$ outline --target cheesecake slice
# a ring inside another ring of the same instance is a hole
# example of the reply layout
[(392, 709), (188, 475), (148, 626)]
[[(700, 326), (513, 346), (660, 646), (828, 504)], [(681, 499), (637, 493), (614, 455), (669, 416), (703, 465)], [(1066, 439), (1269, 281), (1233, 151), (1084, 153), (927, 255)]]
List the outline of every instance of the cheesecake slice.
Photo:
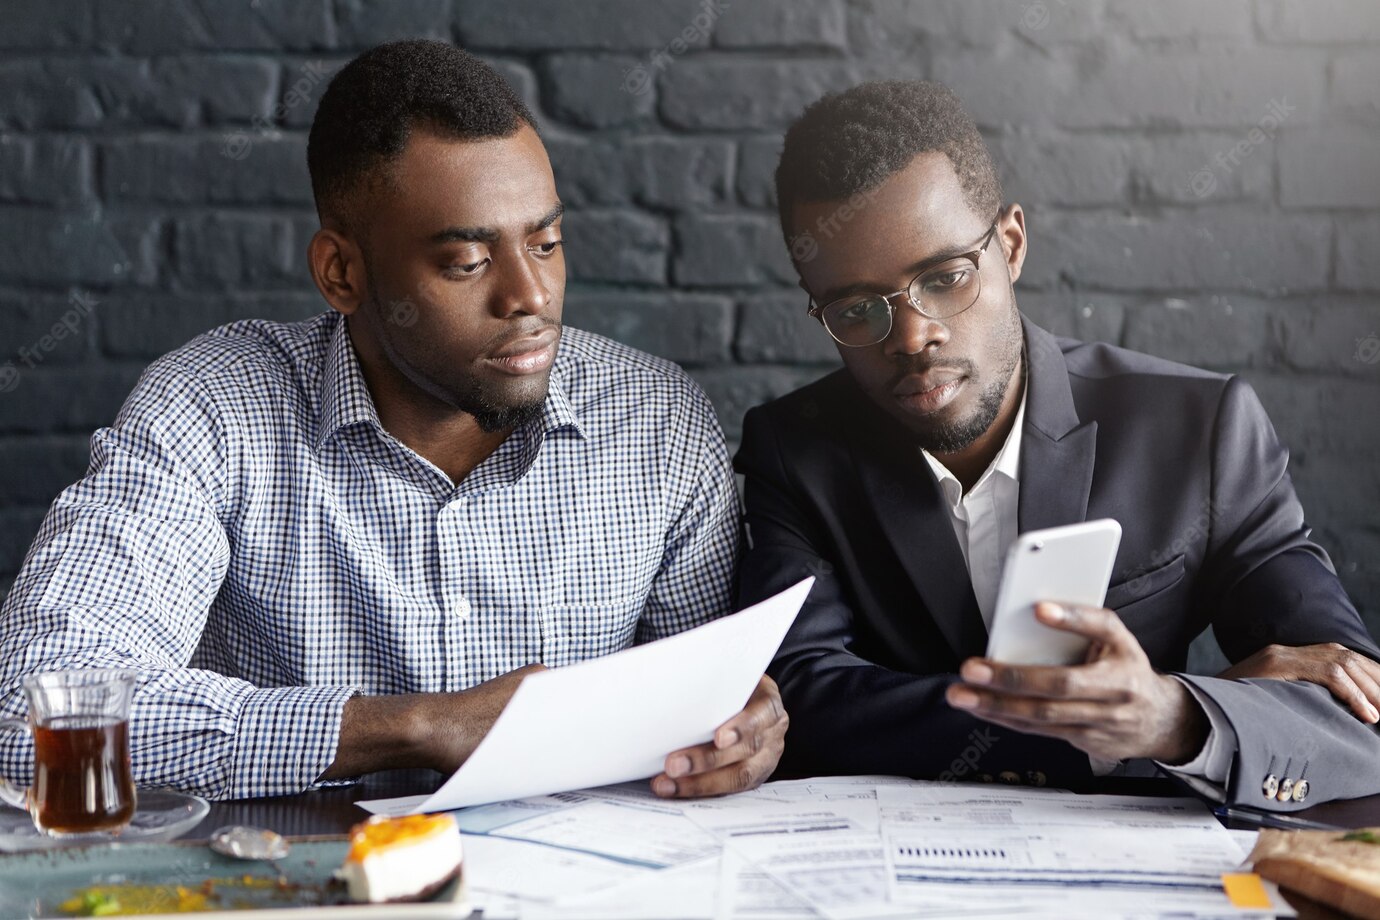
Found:
[(373, 903), (421, 900), (432, 896), (460, 873), (462, 859), (461, 840), (457, 824), (449, 813), (392, 818), (375, 816), (351, 829), (350, 849), (338, 875), (346, 881), (352, 901)]

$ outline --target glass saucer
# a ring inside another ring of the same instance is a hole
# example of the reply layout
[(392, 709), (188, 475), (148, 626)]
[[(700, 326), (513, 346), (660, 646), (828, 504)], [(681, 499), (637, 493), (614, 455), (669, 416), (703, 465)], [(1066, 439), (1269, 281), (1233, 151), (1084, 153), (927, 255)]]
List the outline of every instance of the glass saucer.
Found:
[(0, 804), (0, 852), (16, 852), (86, 846), (116, 842), (158, 842), (172, 840), (188, 832), (203, 820), (209, 811), (209, 804), (201, 797), (165, 789), (138, 789), (137, 794), (137, 810), (130, 824), (119, 832), (100, 832), (52, 837), (37, 830), (27, 812)]

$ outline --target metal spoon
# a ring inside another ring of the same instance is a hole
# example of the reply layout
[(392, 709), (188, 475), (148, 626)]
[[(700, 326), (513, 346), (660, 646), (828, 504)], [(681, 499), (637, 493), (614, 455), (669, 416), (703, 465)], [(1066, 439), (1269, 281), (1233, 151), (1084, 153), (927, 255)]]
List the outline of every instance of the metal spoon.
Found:
[(261, 828), (235, 825), (218, 828), (210, 836), (210, 848), (220, 854), (243, 860), (276, 860), (286, 857), (290, 849), (289, 842), (276, 832)]

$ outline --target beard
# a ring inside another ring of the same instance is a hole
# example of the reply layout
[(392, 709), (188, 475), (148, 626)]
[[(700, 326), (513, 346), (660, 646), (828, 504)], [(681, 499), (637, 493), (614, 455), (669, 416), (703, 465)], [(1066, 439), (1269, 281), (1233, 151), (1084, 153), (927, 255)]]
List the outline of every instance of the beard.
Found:
[[(370, 272), (368, 286), (369, 304), (379, 331), (378, 340), (386, 357), (395, 370), (419, 389), (450, 407), (472, 416), (481, 430), (490, 433), (517, 428), (538, 418), (543, 414), (547, 388), (545, 381), (537, 393), (528, 393), (520, 396), (506, 392), (499, 382), (488, 380), (475, 373), (457, 370), (453, 357), (424, 347), (411, 359), (404, 358), (392, 337), (390, 326), (410, 327), (415, 323), (417, 307), (408, 301), (386, 304), (378, 297)], [(399, 315), (398, 303), (406, 303), (412, 312)], [(481, 353), (499, 344), (499, 339), (484, 345)]]
[(447, 401), (455, 408), (472, 416), (482, 431), (489, 433), (516, 428), (540, 418), (544, 411), (545, 397), (516, 403), (505, 403), (477, 378), (471, 376), (464, 381), (467, 385)]
[[(1013, 303), (1006, 325), (998, 342), (1004, 354), (1002, 362), (988, 380), (984, 381), (975, 374), (976, 369), (971, 361), (958, 362), (965, 374), (980, 384), (977, 402), (972, 411), (965, 416), (946, 423), (938, 422), (926, 430), (917, 430), (915, 440), (919, 447), (932, 454), (950, 454), (966, 449), (992, 426), (999, 414), (1010, 381), (1020, 363), (1023, 350), (1023, 334), (1018, 313)], [(924, 371), (922, 366), (913, 368), (914, 371)]]

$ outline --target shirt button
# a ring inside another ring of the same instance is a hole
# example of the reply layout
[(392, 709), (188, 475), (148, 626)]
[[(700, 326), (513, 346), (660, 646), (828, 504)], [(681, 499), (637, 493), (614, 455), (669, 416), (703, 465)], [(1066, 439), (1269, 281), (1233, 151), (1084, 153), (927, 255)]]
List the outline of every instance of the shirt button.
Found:
[(462, 597), (454, 604), (452, 612), (454, 616), (464, 619), (469, 617), (472, 609), (470, 603), (467, 599)]

